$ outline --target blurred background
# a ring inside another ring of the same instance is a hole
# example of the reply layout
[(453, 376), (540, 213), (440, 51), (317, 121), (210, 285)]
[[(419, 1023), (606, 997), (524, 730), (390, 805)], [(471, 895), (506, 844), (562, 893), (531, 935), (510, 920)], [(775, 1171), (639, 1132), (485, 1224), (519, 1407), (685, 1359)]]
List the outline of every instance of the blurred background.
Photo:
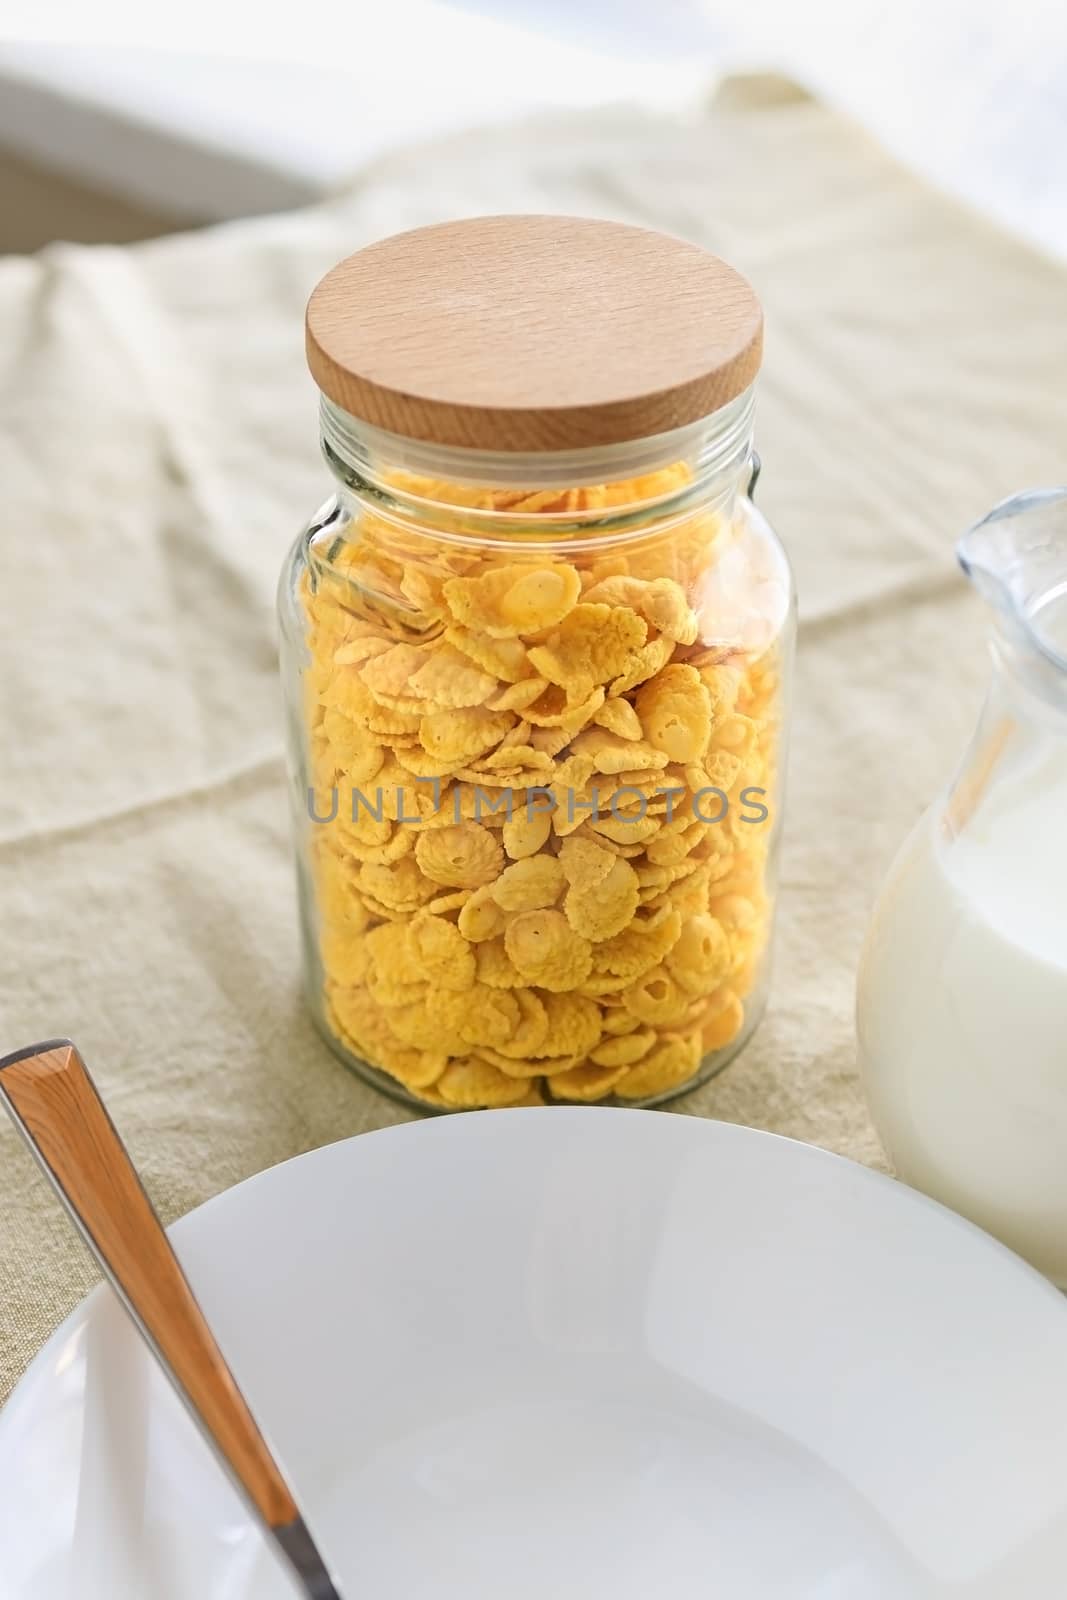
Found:
[(371, 161), (428, 136), (516, 119), (550, 108), (641, 104), (681, 113), (698, 108), (721, 77), (734, 71), (779, 73), (793, 78), (860, 122), (910, 166), (1049, 251), (1067, 256), (1067, 6), (1056, 0), (782, 0), (391, 0), (315, 0), (274, 8), (222, 0), (188, 0), (167, 9), (100, 0), (87, 9), (79, 0), (6, 0), (0, 14), (0, 252), (32, 252), (54, 239), (118, 243), (223, 220), (309, 204), (343, 187)]

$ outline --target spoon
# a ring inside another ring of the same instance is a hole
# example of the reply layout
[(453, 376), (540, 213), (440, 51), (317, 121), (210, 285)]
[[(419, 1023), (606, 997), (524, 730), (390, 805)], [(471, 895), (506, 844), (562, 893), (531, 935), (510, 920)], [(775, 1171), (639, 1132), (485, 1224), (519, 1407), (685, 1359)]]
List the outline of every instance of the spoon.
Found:
[(63, 1039), (34, 1044), (0, 1059), (0, 1096), (144, 1339), (258, 1521), (279, 1552), (306, 1600), (342, 1600), (338, 1589), (304, 1521), (288, 1483), (273, 1456), (221, 1352), (124, 1145), (74, 1044)]

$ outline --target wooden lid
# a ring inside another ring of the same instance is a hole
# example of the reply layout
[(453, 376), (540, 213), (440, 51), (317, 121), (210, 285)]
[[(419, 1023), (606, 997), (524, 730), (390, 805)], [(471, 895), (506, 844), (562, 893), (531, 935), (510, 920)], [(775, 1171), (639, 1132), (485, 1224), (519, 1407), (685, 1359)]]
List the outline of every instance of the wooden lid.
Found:
[(477, 449), (536, 452), (604, 445), (661, 433), (707, 416), (746, 390), (759, 370), (762, 344), (762, 307), (748, 282), (717, 257), (682, 239), (614, 222), (541, 215), (506, 215), (455, 221), (388, 237), (347, 258), (325, 276), (310, 297), (306, 324), (308, 364), (319, 388), (343, 410), (378, 427), (412, 438)]

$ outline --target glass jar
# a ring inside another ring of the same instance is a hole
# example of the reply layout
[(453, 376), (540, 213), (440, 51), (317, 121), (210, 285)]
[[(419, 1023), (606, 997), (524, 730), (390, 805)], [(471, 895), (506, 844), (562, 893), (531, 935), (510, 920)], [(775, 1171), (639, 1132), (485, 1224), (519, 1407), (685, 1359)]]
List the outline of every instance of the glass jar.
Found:
[(738, 1051), (758, 1024), (767, 992), (793, 612), (791, 576), (782, 547), (753, 503), (752, 386), (712, 413), (664, 433), (566, 449), (498, 450), (403, 436), (322, 398), (322, 447), (337, 487), (295, 544), (280, 586), (282, 653), (308, 994), (320, 1030), (340, 1057), (384, 1091), (417, 1106), (441, 1109), (600, 1101), (651, 1106), (706, 1079)]

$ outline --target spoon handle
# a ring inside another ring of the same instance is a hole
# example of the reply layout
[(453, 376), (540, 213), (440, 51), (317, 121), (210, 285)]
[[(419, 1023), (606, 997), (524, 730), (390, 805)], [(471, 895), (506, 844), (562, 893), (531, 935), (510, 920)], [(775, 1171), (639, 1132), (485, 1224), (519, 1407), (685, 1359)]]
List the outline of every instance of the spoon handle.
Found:
[(272, 1455), (219, 1348), (120, 1137), (75, 1046), (67, 1039), (36, 1044), (0, 1060), (0, 1095), (117, 1293), (226, 1469), (281, 1552), (310, 1600), (341, 1600), (304, 1523), (289, 1486)]

